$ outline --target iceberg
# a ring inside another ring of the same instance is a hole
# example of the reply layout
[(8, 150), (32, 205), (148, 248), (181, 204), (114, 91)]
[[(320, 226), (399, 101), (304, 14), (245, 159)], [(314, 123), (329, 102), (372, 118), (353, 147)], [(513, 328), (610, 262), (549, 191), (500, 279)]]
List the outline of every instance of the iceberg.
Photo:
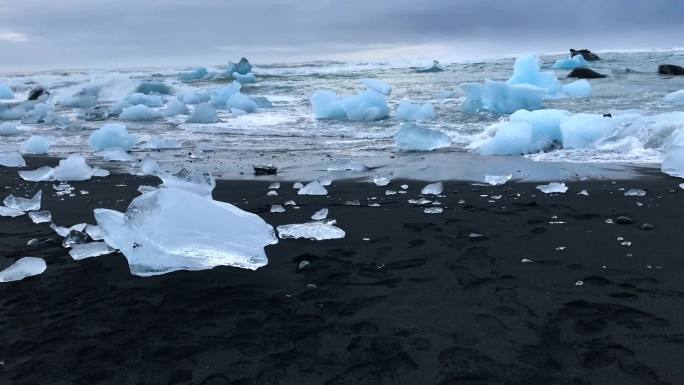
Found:
[(23, 124), (34, 124), (43, 122), (46, 118), (53, 110), (52, 106), (48, 105), (44, 103), (39, 103), (34, 106), (34, 108), (26, 113), (21, 120)]
[(478, 152), (483, 155), (520, 155), (535, 152), (535, 148), (533, 144), (533, 128), (530, 124), (523, 122), (509, 122), (496, 123), (495, 125), (489, 128), (497, 130), (494, 136), (479, 147)]
[(312, 220), (318, 221), (326, 219), (328, 215), (329, 211), (327, 208), (324, 208), (314, 213), (311, 217)]
[[(561, 90), (561, 94), (568, 97), (573, 98), (586, 98), (591, 97), (592, 93), (592, 88), (590, 83), (585, 79), (581, 79), (567, 84), (562, 85)], [(575, 57), (581, 57), (580, 55)]]
[(555, 193), (565, 193), (568, 189), (568, 187), (563, 183), (553, 182), (546, 185), (537, 185), (536, 188), (542, 192), (546, 194)]
[(684, 105), (684, 90), (680, 90), (671, 93), (665, 96), (663, 99), (664, 102), (669, 103), (675, 105)]
[(187, 106), (183, 102), (174, 99), (168, 102), (164, 111), (163, 109), (162, 115), (166, 117), (171, 117), (179, 115), (189, 115), (190, 112)]
[(318, 90), (311, 96), (310, 101), (316, 118), (320, 119), (343, 120), (347, 119), (347, 115), (342, 105), (334, 92), (326, 90)]
[(558, 94), (561, 89), (561, 84), (554, 73), (549, 71), (545, 72), (541, 72), (541, 60), (535, 55), (525, 55), (516, 59), (514, 66), (514, 72), (507, 82), (508, 85), (531, 85), (545, 90), (547, 95), (552, 96)]
[(345, 237), (345, 231), (330, 223), (317, 221), (305, 223), (282, 225), (277, 227), (278, 235), (281, 239), (299, 239), (301, 238), (313, 240), (321, 240), (340, 239)]
[(441, 182), (434, 182), (436, 183), (429, 184), (424, 187), (421, 191), (421, 195), (437, 195), (442, 194), (443, 190), (443, 183)]
[(236, 72), (243, 75), (250, 73), (253, 67), (245, 57), (242, 57), (237, 64), (232, 62), (228, 62), (227, 71), (225, 72), (232, 73)]
[(3, 84), (0, 84), (0, 99), (8, 100), (10, 99), (14, 99), (14, 95), (11, 89), (7, 86)]
[(28, 171), (19, 171), (19, 176), (24, 180), (33, 182), (46, 181), (52, 180), (53, 178), (54, 169), (52, 167), (44, 166), (38, 169)]
[(160, 115), (149, 107), (143, 104), (137, 104), (123, 109), (119, 116), (120, 119), (130, 121), (146, 121), (153, 120), (159, 117)]
[(45, 137), (43, 136), (33, 135), (22, 143), (20, 147), (21, 152), (25, 154), (47, 154), (51, 146), (55, 143), (56, 139), (51, 136)]
[(237, 72), (234, 72), (231, 74), (234, 79), (241, 84), (244, 84), (253, 83), (257, 80), (254, 74), (250, 73), (246, 74), (241, 74)]
[(42, 258), (32, 257), (22, 257), (13, 264), (0, 272), (0, 282), (5, 282), (18, 281), (23, 279), (29, 277), (41, 274), (46, 270), (46, 263)]
[(560, 126), (562, 138), (562, 143), (564, 148), (573, 149), (584, 148), (612, 132), (614, 128), (615, 121), (611, 118), (605, 117), (599, 114), (578, 113), (571, 116), (562, 122)]
[(684, 178), (684, 129), (680, 129), (672, 135), (672, 140), (666, 147), (664, 156), (661, 167), (662, 172), (675, 177)]
[(58, 166), (52, 171), (52, 178), (59, 181), (82, 181), (90, 179), (94, 174), (93, 170), (86, 162), (85, 158), (79, 154), (71, 154), (65, 159), (60, 160)]
[(338, 98), (334, 92), (325, 90), (319, 90), (314, 93), (310, 99), (314, 112), (315, 118), (320, 119), (366, 121), (380, 120), (389, 117), (389, 108), (387, 104), (385, 96), (375, 91), (371, 90), (364, 91), (356, 95), (342, 98)]
[(22, 211), (35, 211), (40, 210), (41, 205), (42, 193), (42, 189), (37, 191), (32, 198), (15, 197), (15, 196), (11, 194), (4, 199), (3, 204), (7, 207), (12, 209), (16, 209)]
[(209, 74), (207, 69), (203, 67), (199, 67), (190, 71), (181, 73), (177, 76), (179, 80), (185, 82), (197, 81), (203, 78)]
[(431, 151), (440, 148), (449, 146), (451, 144), (451, 140), (449, 136), (440, 131), (421, 127), (413, 123), (404, 123), (394, 135), (395, 143), (396, 147), (401, 150), (412, 151)]
[(168, 85), (162, 82), (156, 81), (143, 81), (136, 87), (135, 92), (149, 95), (150, 94), (169, 95), (173, 94), (173, 89)]
[(557, 60), (552, 66), (551, 68), (556, 69), (571, 70), (577, 68), (582, 68), (589, 67), (589, 63), (586, 61), (582, 55), (576, 55), (575, 57)]
[(52, 221), (51, 211), (32, 211), (28, 213), (28, 215), (33, 222), (33, 223), (37, 224), (44, 223), (48, 223)]
[(26, 165), (25, 161), (22, 156), (22, 155), (16, 152), (8, 152), (10, 153), (0, 154), (0, 166), (7, 167), (25, 167)]
[(159, 95), (150, 95), (142, 93), (135, 93), (128, 96), (125, 100), (128, 103), (132, 105), (144, 105), (148, 107), (161, 107), (163, 104), (163, 98)]
[(519, 110), (513, 113), (509, 119), (512, 122), (521, 122), (528, 123), (532, 129), (532, 142), (531, 147), (536, 151), (542, 150), (556, 142), (560, 142), (562, 139), (560, 124), (572, 115), (569, 111), (553, 109), (542, 109), (533, 111), (523, 110)]
[(140, 276), (152, 276), (179, 270), (202, 270), (220, 266), (232, 266), (254, 270), (267, 264), (268, 260), (264, 250), (265, 246), (277, 243), (273, 228), (256, 215), (241, 210), (235, 206), (181, 189), (166, 187), (142, 194), (133, 200), (125, 213), (104, 209), (95, 209), (94, 214), (105, 241), (111, 247), (120, 250), (128, 261), (131, 273)]
[(210, 101), (211, 105), (217, 108), (227, 108), (227, 103), (231, 96), (232, 96), (240, 91), (241, 87), (240, 83), (233, 81), (227, 86), (221, 87), (215, 90), (210, 96)]
[(209, 103), (203, 103), (196, 106), (192, 112), (190, 116), (186, 121), (186, 123), (191, 123), (206, 124), (213, 123), (218, 121), (218, 117), (215, 109)]
[(112, 253), (116, 250), (112, 248), (105, 242), (99, 241), (101, 242), (93, 242), (77, 244), (73, 245), (73, 246), (69, 252), (69, 255), (76, 261), (108, 254)]
[(484, 178), (484, 182), (490, 185), (494, 186), (498, 185), (502, 185), (509, 181), (512, 178), (512, 174), (507, 174), (505, 175), (486, 175)]
[(205, 92), (187, 91), (178, 96), (178, 100), (186, 104), (194, 105), (207, 102), (210, 100), (210, 94)]
[(227, 105), (229, 108), (238, 109), (244, 111), (248, 113), (252, 113), (257, 111), (257, 104), (249, 97), (242, 94), (238, 91), (233, 94), (227, 101)]
[(90, 134), (88, 142), (90, 147), (93, 151), (100, 151), (106, 149), (118, 148), (127, 151), (131, 150), (137, 141), (136, 137), (128, 133), (126, 125), (114, 123), (109, 123), (104, 125), (99, 129)]
[(545, 90), (535, 86), (525, 84), (519, 85), (510, 85), (504, 82), (486, 80), (484, 84), (472, 83), (464, 83), (460, 85), (466, 95), (466, 99), (462, 106), (462, 111), (470, 113), (485, 111), (504, 114), (513, 112), (521, 109), (534, 110), (542, 108), (544, 103)]
[(429, 103), (424, 104), (402, 103), (397, 107), (396, 114), (396, 119), (404, 121), (418, 121), (434, 119), (435, 117), (434, 107)]
[(15, 125), (11, 123), (7, 122), (3, 122), (5, 123), (0, 123), (0, 136), (9, 136), (16, 135), (20, 132), (19, 131)]
[(390, 95), (392, 90), (391, 86), (390, 86), (383, 82), (375, 79), (363, 78), (359, 82), (364, 85), (370, 90), (377, 92), (386, 96)]
[(327, 189), (317, 180), (309, 183), (304, 186), (298, 190), (298, 195), (327, 195), (328, 193)]

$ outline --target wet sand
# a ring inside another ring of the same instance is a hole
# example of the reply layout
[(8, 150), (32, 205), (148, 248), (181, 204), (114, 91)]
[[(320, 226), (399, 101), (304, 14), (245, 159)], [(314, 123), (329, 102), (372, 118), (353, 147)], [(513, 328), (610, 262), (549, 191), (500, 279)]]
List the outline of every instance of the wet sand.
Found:
[[(493, 187), (445, 181), (442, 214), (429, 214), (406, 200), (417, 198), (425, 182), (403, 180), (382, 188), (366, 181), (332, 182), (328, 196), (300, 196), (284, 181), (277, 197), (267, 196), (269, 181), (218, 181), (213, 197), (258, 214), (272, 225), (303, 222), (325, 206), (347, 237), (332, 241), (284, 240), (266, 248), (270, 264), (256, 271), (225, 267), (199, 272), (179, 272), (148, 278), (131, 276), (124, 256), (116, 254), (76, 262), (71, 259), (47, 224), (34, 225), (28, 217), (0, 218), (0, 269), (22, 256), (44, 257), (49, 267), (43, 275), (0, 285), (0, 384), (114, 384), (201, 384), (205, 385), (322, 384), (511, 384), (530, 385), (681, 384), (684, 376), (681, 358), (684, 354), (684, 297), (681, 219), (684, 215), (684, 191), (677, 186), (682, 181), (655, 173), (639, 180), (568, 182), (568, 193), (547, 195), (535, 189), (536, 183), (513, 183)], [(74, 197), (56, 197), (52, 184), (19, 181), (15, 169), (1, 169), (0, 181), (5, 193), (26, 196), (43, 187), (43, 209), (52, 211), (54, 223), (64, 226), (93, 221), (92, 209), (100, 207), (124, 210), (141, 184), (158, 185), (157, 179), (118, 175), (77, 183)], [(269, 213), (270, 206), (293, 199), (299, 208), (287, 207), (286, 213)], [(649, 191), (645, 197), (628, 197), (620, 189), (641, 188)], [(606, 219), (629, 216), (634, 224), (608, 224)], [(398, 191), (403, 183), (410, 185), (406, 194), (384, 195), (387, 188)], [(52, 238), (36, 247), (26, 247), (27, 240)], [(359, 199), (360, 206), (344, 205), (344, 201)], [(310, 261), (310, 269), (297, 269), (304, 260)], [(654, 226), (650, 231), (640, 228), (645, 222)], [(585, 188), (590, 196), (576, 195)]]

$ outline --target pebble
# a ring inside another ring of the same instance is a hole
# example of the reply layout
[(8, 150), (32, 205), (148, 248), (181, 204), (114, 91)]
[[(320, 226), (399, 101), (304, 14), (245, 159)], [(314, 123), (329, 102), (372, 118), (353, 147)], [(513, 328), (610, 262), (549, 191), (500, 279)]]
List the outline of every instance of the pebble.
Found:
[(634, 223), (634, 220), (632, 218), (625, 216), (620, 216), (615, 219), (615, 223), (623, 225), (632, 224)]
[(298, 270), (307, 270), (312, 268), (312, 264), (308, 261), (306, 260), (304, 260), (300, 262), (298, 266)]

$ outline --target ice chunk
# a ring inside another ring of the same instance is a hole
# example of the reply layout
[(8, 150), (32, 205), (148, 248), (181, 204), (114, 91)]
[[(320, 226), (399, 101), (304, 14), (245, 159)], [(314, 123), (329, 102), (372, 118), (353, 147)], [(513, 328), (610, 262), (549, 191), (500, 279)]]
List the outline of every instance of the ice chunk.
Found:
[(143, 159), (141, 162), (140, 169), (140, 173), (143, 175), (155, 175), (159, 172), (160, 168), (159, 169), (159, 164), (147, 154)]
[(505, 175), (486, 175), (484, 178), (484, 182), (488, 184), (493, 186), (498, 185), (502, 185), (509, 181), (512, 178), (512, 174), (507, 174)]
[(546, 194), (553, 193), (565, 193), (568, 189), (568, 187), (563, 183), (553, 182), (546, 185), (537, 185), (536, 188)]
[(154, 138), (146, 142), (143, 148), (148, 149), (176, 149), (181, 147), (181, 143), (176, 140), (172, 139)]
[(314, 213), (311, 217), (311, 219), (317, 221), (326, 219), (328, 215), (329, 211), (327, 208), (324, 208)]
[(314, 92), (310, 100), (314, 111), (315, 118), (320, 119), (324, 119), (362, 121), (371, 121), (383, 119), (389, 116), (389, 108), (387, 104), (385, 96), (373, 90), (368, 90), (353, 96), (342, 98), (338, 98), (334, 92), (322, 90)]
[(329, 223), (317, 221), (299, 224), (294, 224), (282, 225), (277, 227), (278, 234), (281, 239), (299, 239), (301, 238), (313, 240), (321, 240), (340, 239), (345, 237), (345, 231), (336, 226)]
[(363, 78), (359, 82), (367, 86), (367, 88), (374, 91), (384, 95), (389, 96), (392, 90), (391, 86), (390, 86), (383, 82), (379, 80), (375, 79)]
[(236, 72), (243, 75), (250, 73), (253, 67), (245, 57), (242, 57), (238, 63), (229, 62), (227, 68), (227, 72), (230, 73)]
[(526, 154), (532, 152), (535, 148), (532, 144), (532, 133), (533, 129), (530, 124), (523, 122), (502, 122), (494, 125), (496, 129), (495, 136), (490, 139), (479, 147), (478, 152), (484, 155), (517, 155)]
[(333, 181), (332, 177), (331, 177), (327, 175), (325, 175), (318, 177), (317, 180), (322, 186), (329, 186), (331, 185)]
[(0, 216), (5, 217), (17, 217), (25, 214), (25, 212), (17, 209), (15, 208), (11, 208), (3, 206), (0, 206)]
[(10, 152), (8, 153), (0, 154), (0, 166), (7, 167), (25, 167), (26, 165), (25, 161), (21, 155), (16, 152)]
[(153, 110), (149, 107), (145, 105), (141, 104), (137, 104), (129, 107), (124, 108), (123, 111), (119, 114), (119, 118), (123, 120), (132, 121), (146, 121), (153, 120), (159, 117), (159, 113)]
[(591, 97), (592, 93), (592, 88), (590, 83), (585, 79), (582, 79), (563, 85), (561, 89), (562, 94), (571, 98), (586, 98)]
[(460, 84), (466, 95), (466, 99), (461, 107), (464, 112), (472, 113), (486, 111), (497, 113), (510, 113), (521, 109), (534, 110), (539, 109), (543, 107), (543, 100), (546, 93), (544, 89), (534, 86), (525, 84), (519, 85), (512, 85), (502, 82), (486, 80), (484, 84), (470, 83)]
[(14, 95), (11, 89), (7, 86), (3, 84), (0, 84), (0, 99), (6, 99), (6, 100), (10, 99), (14, 99)]
[(54, 230), (57, 234), (63, 237), (67, 237), (72, 231), (79, 232), (83, 232), (87, 225), (86, 223), (80, 223), (67, 228), (67, 227), (58, 226), (53, 223), (49, 227)]
[(439, 214), (443, 212), (443, 208), (441, 207), (427, 207), (429, 208), (424, 208), (424, 213), (429, 214)]
[(92, 242), (79, 244), (74, 245), (69, 252), (69, 255), (75, 260), (80, 260), (95, 257), (112, 253), (116, 250), (112, 248), (105, 242)]
[(92, 108), (96, 106), (98, 101), (96, 95), (82, 94), (75, 95), (63, 97), (59, 100), (59, 104), (63, 107), (74, 108)]
[(32, 257), (22, 257), (13, 264), (0, 272), (0, 282), (5, 282), (18, 281), (28, 277), (34, 276), (43, 273), (46, 269), (46, 263), (42, 258)]
[(552, 66), (552, 68), (557, 69), (571, 70), (577, 68), (582, 68), (589, 67), (589, 63), (586, 61), (582, 55), (577, 55), (571, 58), (560, 59), (555, 62)]
[(96, 241), (103, 240), (103, 235), (101, 230), (99, 226), (88, 224), (85, 228), (85, 232), (92, 240)]
[(192, 172), (184, 168), (176, 174), (162, 173), (158, 175), (162, 182), (164, 187), (180, 189), (210, 198), (215, 187), (216, 183), (214, 179), (210, 173), (202, 173)]
[(24, 180), (33, 182), (46, 181), (52, 180), (53, 178), (54, 169), (52, 167), (44, 166), (38, 169), (29, 171), (19, 171), (19, 176)]
[(156, 81), (143, 81), (136, 87), (135, 91), (136, 93), (149, 94), (169, 95), (173, 94), (173, 89), (168, 85), (162, 82)]
[(443, 183), (441, 182), (434, 182), (436, 183), (429, 184), (424, 187), (421, 191), (422, 196), (423, 195), (438, 195), (442, 193), (443, 191)]
[(109, 109), (109, 115), (114, 116), (119, 116), (125, 108), (127, 108), (133, 106), (129, 103), (125, 101), (120, 101), (112, 105)]
[(166, 108), (163, 110), (162, 115), (166, 117), (170, 117), (180, 115), (189, 115), (190, 112), (187, 106), (182, 102), (176, 99), (172, 99), (166, 104)]
[(395, 144), (400, 150), (415, 151), (431, 151), (443, 147), (449, 146), (452, 143), (450, 137), (440, 131), (421, 127), (413, 123), (404, 123), (394, 135)]
[(346, 113), (342, 105), (334, 92), (326, 90), (318, 90), (312, 95), (310, 99), (314, 112), (315, 118), (320, 119), (343, 120), (347, 119)]
[(562, 139), (560, 124), (564, 121), (571, 115), (569, 111), (553, 109), (544, 109), (535, 111), (519, 110), (513, 113), (510, 117), (510, 122), (521, 122), (528, 123), (531, 127), (532, 141), (531, 145), (532, 151), (538, 151), (546, 148), (556, 142), (560, 143)]
[(3, 122), (5, 123), (0, 123), (0, 135), (3, 136), (9, 136), (16, 135), (20, 132), (19, 131), (15, 125), (11, 123), (7, 122)]
[(180, 81), (187, 82), (196, 81), (201, 79), (208, 75), (208, 70), (203, 67), (199, 67), (190, 71), (181, 73), (177, 76)]
[(53, 107), (44, 103), (40, 103), (35, 105), (33, 109), (27, 112), (23, 117), (21, 121), (25, 124), (34, 124), (44, 122), (45, 118), (53, 111)]
[(207, 103), (203, 103), (196, 106), (193, 111), (190, 117), (186, 121), (186, 123), (192, 123), (207, 124), (217, 122), (218, 118), (215, 110), (212, 106)]
[(561, 130), (563, 147), (570, 149), (584, 148), (600, 139), (613, 131), (614, 127), (615, 121), (610, 118), (604, 117), (599, 114), (592, 114), (581, 113), (574, 114), (569, 118), (562, 122), (560, 126)]
[(126, 126), (122, 124), (112, 123), (107, 123), (90, 135), (88, 140), (90, 148), (94, 151), (100, 151), (105, 149), (118, 148), (127, 151), (131, 150), (137, 141), (136, 137), (128, 133)]
[(93, 175), (93, 170), (86, 162), (85, 158), (79, 154), (71, 154), (65, 159), (60, 160), (58, 166), (53, 171), (52, 176), (55, 180), (62, 181), (82, 181), (90, 179)]
[(245, 84), (252, 83), (256, 82), (256, 78), (254, 74), (250, 73), (244, 75), (237, 72), (232, 72), (232, 77), (238, 82), (242, 84)]
[(556, 76), (553, 72), (544, 72), (540, 71), (541, 65), (540, 59), (535, 55), (525, 55), (516, 59), (514, 66), (514, 74), (508, 79), (507, 84), (512, 85), (529, 85), (541, 88), (545, 90), (547, 95), (552, 96), (558, 94), (561, 89), (561, 85)]
[(32, 198), (15, 197), (15, 196), (11, 194), (5, 198), (3, 202), (6, 207), (15, 209), (23, 211), (35, 211), (40, 210), (41, 205), (42, 193), (42, 189), (36, 192)]
[(313, 181), (298, 190), (298, 195), (327, 195), (328, 193), (327, 189), (318, 181)]
[(377, 186), (386, 186), (390, 183), (390, 179), (389, 178), (378, 175), (375, 175), (373, 179), (374, 184)]
[(239, 109), (248, 113), (252, 113), (257, 111), (257, 106), (255, 102), (250, 98), (244, 95), (239, 92), (235, 92), (228, 100), (227, 103), (227, 107)]
[(280, 205), (272, 205), (270, 209), (270, 212), (275, 213), (281, 213), (286, 211), (284, 207)]
[(418, 121), (434, 119), (435, 117), (434, 107), (429, 103), (424, 104), (402, 103), (397, 107), (396, 114), (396, 118), (403, 121)]
[(661, 168), (663, 172), (669, 175), (677, 177), (684, 178), (684, 129), (680, 129), (672, 134), (672, 141), (666, 146), (664, 158), (663, 159)]
[(648, 193), (645, 190), (641, 189), (628, 189), (624, 194), (624, 196), (644, 196)]
[(144, 105), (148, 107), (161, 107), (163, 104), (163, 98), (159, 95), (150, 95), (142, 93), (135, 93), (130, 95), (125, 99), (129, 104), (134, 105)]
[(55, 143), (56, 139), (51, 136), (43, 136), (33, 135), (22, 143), (20, 149), (22, 153), (27, 154), (46, 154), (51, 146)]
[(32, 221), (37, 224), (50, 222), (52, 221), (52, 217), (50, 212), (48, 211), (33, 211), (28, 213), (29, 216)]
[(665, 96), (663, 99), (664, 102), (669, 103), (675, 105), (684, 105), (684, 90), (680, 90), (671, 93)]
[(223, 265), (240, 267), (254, 270), (268, 263), (263, 247), (277, 242), (272, 227), (256, 215), (241, 210), (230, 204), (222, 202), (181, 189), (167, 187), (143, 194), (132, 201), (125, 214), (113, 210), (99, 209), (94, 210), (95, 217), (109, 246), (120, 250), (128, 260), (131, 273), (140, 276), (157, 275), (179, 270), (201, 270)]
[(233, 81), (227, 86), (222, 87), (217, 89), (212, 93), (210, 97), (211, 105), (217, 108), (227, 108), (227, 103), (230, 97), (239, 92), (241, 88), (240, 82)]
[(270, 100), (265, 97), (259, 96), (254, 96), (250, 97), (256, 104), (258, 108), (269, 108), (273, 107), (273, 105)]
[(194, 105), (202, 103), (209, 102), (210, 98), (209, 93), (192, 91), (187, 91), (178, 96), (178, 99), (184, 103)]

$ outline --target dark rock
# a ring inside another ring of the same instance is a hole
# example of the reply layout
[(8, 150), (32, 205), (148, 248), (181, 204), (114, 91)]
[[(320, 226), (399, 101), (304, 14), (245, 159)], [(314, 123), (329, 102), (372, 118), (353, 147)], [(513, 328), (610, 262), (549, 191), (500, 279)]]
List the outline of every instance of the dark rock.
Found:
[(623, 225), (632, 224), (634, 223), (634, 220), (631, 218), (627, 216), (620, 216), (616, 218), (614, 222), (617, 224)]
[(603, 113), (603, 117), (607, 117), (612, 118), (612, 114), (608, 113), (604, 114)]
[(271, 164), (266, 164), (268, 165), (253, 165), (254, 173), (254, 175), (276, 175), (277, 173), (277, 167)]
[(606, 75), (601, 74), (587, 68), (574, 68), (568, 75), (568, 77), (580, 78), (584, 79), (599, 78), (604, 78), (607, 76)]
[(43, 95), (50, 95), (48, 94), (50, 93), (41, 86), (36, 86), (29, 91), (27, 100), (36, 100)]
[(600, 57), (589, 50), (587, 49), (582, 49), (578, 50), (570, 49), (571, 58), (577, 55), (582, 55), (585, 60), (590, 61), (596, 61), (600, 60)]
[(648, 223), (645, 223), (640, 226), (641, 231), (642, 230), (653, 230), (654, 226), (653, 225)]
[(312, 264), (308, 261), (306, 260), (304, 260), (300, 262), (298, 266), (298, 270), (308, 270), (312, 268)]
[(679, 65), (667, 64), (663, 64), (658, 66), (658, 72), (659, 74), (668, 75), (684, 75), (684, 67), (678, 66)]

